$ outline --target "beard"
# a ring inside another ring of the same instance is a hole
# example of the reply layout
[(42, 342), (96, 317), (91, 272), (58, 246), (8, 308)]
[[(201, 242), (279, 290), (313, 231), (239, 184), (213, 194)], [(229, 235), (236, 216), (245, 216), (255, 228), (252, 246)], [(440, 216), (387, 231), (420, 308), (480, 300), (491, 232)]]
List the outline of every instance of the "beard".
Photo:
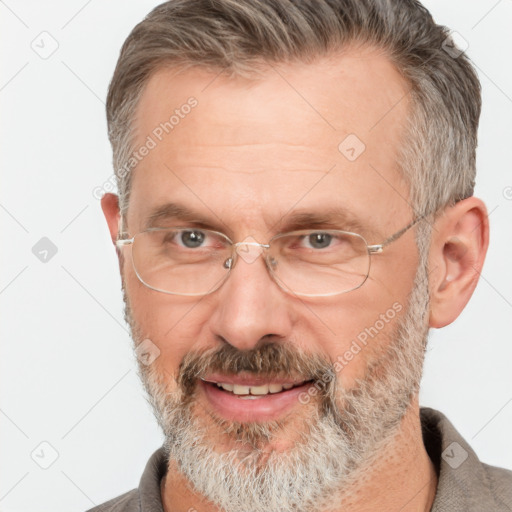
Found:
[[(168, 392), (169, 382), (155, 364), (145, 365), (139, 361), (139, 373), (155, 415), (165, 435), (164, 447), (169, 460), (174, 462), (196, 492), (226, 512), (267, 512), (274, 509), (283, 512), (308, 512), (338, 508), (349, 489), (364, 478), (364, 474), (383, 448), (392, 440), (419, 389), (428, 334), (429, 299), (427, 265), (420, 261), (406, 309), (381, 347), (367, 345), (365, 349), (368, 353), (364, 373), (348, 390), (336, 375), (334, 364), (326, 358), (300, 351), (291, 344), (269, 342), (251, 350), (241, 351), (227, 343), (220, 348), (188, 353), (181, 362), (176, 379), (178, 387)], [(307, 403), (303, 421), (290, 428), (293, 418), (286, 421), (246, 422), (229, 421), (199, 407), (195, 399), (198, 378), (212, 372), (235, 374), (244, 371), (256, 375), (272, 376), (296, 375), (322, 384), (316, 397)], [(144, 338), (133, 317), (124, 286), (125, 318), (130, 326), (136, 348)], [(272, 450), (269, 444), (274, 439), (290, 439), (296, 435), (292, 447), (282, 451)]]

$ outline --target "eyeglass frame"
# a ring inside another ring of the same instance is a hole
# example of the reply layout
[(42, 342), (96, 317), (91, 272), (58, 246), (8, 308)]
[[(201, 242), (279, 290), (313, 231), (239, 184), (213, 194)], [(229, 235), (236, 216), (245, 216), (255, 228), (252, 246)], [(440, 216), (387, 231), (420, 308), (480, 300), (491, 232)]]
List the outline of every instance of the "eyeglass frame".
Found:
[[(270, 239), (266, 245), (258, 242), (234, 242), (224, 233), (214, 230), (189, 227), (169, 227), (162, 228), (149, 228), (134, 235), (130, 238), (120, 238), (116, 240), (115, 245), (119, 248), (133, 244), (138, 235), (155, 230), (190, 229), (190, 230), (197, 229), (202, 231), (206, 231), (220, 235), (228, 241), (231, 245), (231, 254), (224, 264), (230, 261), (227, 274), (214, 287), (205, 293), (196, 293), (192, 294), (186, 293), (168, 292), (154, 287), (145, 282), (139, 274), (134, 262), (132, 252), (132, 266), (140, 282), (150, 289), (170, 295), (187, 296), (206, 296), (218, 290), (227, 280), (237, 261), (237, 247), (244, 245), (255, 246), (264, 249), (269, 249), (273, 240), (280, 237), (309, 231), (322, 233), (321, 229), (315, 230), (296, 230), (277, 234)], [(303, 294), (295, 292), (290, 289), (286, 289), (280, 284), (279, 279), (273, 274), (266, 257), (264, 259), (268, 273), (276, 284), (285, 292), (293, 295), (307, 297), (327, 297), (339, 295), (353, 291), (363, 286), (369, 277), (371, 266), (371, 256), (374, 254), (381, 254), (386, 247), (398, 239), (421, 220), (427, 216), (425, 213), (416, 217), (407, 225), (387, 238), (381, 244), (373, 244), (369, 245), (364, 237), (358, 233), (342, 230), (335, 230), (329, 229), (324, 231), (344, 233), (358, 236), (363, 240), (367, 248), (369, 259), (368, 271), (363, 281), (356, 287), (340, 292), (336, 292), (328, 294)]]

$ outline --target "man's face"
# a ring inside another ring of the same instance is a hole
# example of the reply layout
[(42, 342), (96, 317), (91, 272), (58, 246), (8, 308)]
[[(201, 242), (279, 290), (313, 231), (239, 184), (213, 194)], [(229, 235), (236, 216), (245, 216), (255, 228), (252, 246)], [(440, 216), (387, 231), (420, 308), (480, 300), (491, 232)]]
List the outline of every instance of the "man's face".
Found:
[[(190, 447), (192, 437), (178, 439), (172, 431), (185, 420), (212, 456), (238, 449), (245, 455), (256, 454), (261, 468), (271, 452), (291, 453), (308, 435), (321, 445), (327, 436), (344, 435), (344, 444), (335, 445), (345, 452), (345, 466), (338, 477), (346, 476), (371, 451), (372, 443), (354, 435), (355, 430), (374, 431), (375, 444), (401, 419), (417, 384), (425, 331), (423, 319), (418, 318), (418, 340), (411, 340), (409, 375), (396, 358), (396, 350), (419, 262), (412, 229), (372, 259), (370, 274), (363, 286), (346, 294), (320, 298), (297, 297), (286, 293), (272, 280), (261, 257), (249, 262), (240, 257), (226, 282), (218, 290), (201, 298), (171, 295), (148, 289), (134, 274), (127, 246), (122, 270), (130, 323), (136, 343), (149, 338), (161, 353), (150, 366), (140, 365), (146, 386), (154, 395), (171, 451), (183, 455)], [(373, 50), (350, 50), (335, 59), (308, 64), (267, 66), (260, 80), (227, 77), (200, 70), (176, 71), (164, 68), (151, 76), (137, 108), (135, 148), (143, 145), (155, 129), (193, 96), (198, 105), (182, 111), (177, 123), (140, 162), (134, 172), (125, 230), (132, 236), (144, 230), (151, 215), (170, 202), (185, 207), (202, 219), (200, 226), (192, 218), (158, 217), (154, 227), (188, 226), (222, 231), (234, 241), (254, 240), (265, 244), (278, 233), (294, 229), (320, 228), (345, 229), (350, 225), (335, 216), (319, 225), (290, 225), (290, 218), (301, 212), (324, 218), (341, 207), (362, 226), (359, 232), (371, 244), (377, 244), (410, 222), (413, 215), (408, 200), (408, 187), (400, 177), (396, 163), (408, 108), (407, 85), (380, 51)], [(218, 391), (199, 379), (215, 373), (228, 373), (237, 367), (239, 376), (267, 377), (272, 373), (281, 376), (268, 381), (307, 380), (333, 370), (334, 377), (323, 392), (309, 393), (307, 384), (299, 393), (293, 389), (264, 398), (248, 400), (231, 395), (219, 406)], [(375, 424), (355, 426), (371, 417)], [(379, 381), (389, 388), (377, 391)]]

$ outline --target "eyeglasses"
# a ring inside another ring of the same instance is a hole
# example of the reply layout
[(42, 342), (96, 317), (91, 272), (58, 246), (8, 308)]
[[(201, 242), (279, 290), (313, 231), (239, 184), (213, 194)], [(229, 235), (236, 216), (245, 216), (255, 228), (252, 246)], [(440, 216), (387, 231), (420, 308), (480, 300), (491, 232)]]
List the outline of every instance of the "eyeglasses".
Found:
[(276, 235), (266, 244), (259, 243), (251, 237), (236, 243), (220, 232), (192, 227), (151, 228), (135, 235), (129, 239), (120, 239), (115, 242), (118, 247), (131, 246), (131, 255), (134, 271), (141, 282), (151, 289), (168, 294), (188, 296), (200, 296), (212, 293), (224, 283), (240, 257), (247, 263), (252, 263), (262, 256), (270, 275), (283, 290), (293, 295), (311, 297), (325, 297), (345, 293), (361, 287), (369, 276), (371, 255), (381, 253), (385, 247), (400, 237), (421, 219), (422, 215), (378, 245), (369, 245), (361, 235), (341, 230), (298, 230)]

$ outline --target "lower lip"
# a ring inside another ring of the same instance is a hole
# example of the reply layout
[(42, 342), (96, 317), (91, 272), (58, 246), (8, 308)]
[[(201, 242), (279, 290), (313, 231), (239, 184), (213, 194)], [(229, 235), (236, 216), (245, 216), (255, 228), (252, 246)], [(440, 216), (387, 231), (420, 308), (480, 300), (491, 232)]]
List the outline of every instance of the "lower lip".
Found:
[(277, 419), (284, 414), (295, 405), (300, 404), (298, 397), (302, 392), (307, 392), (308, 388), (312, 385), (311, 381), (296, 387), (276, 393), (264, 395), (249, 395), (257, 398), (239, 398), (246, 395), (237, 395), (223, 390), (214, 384), (199, 380), (200, 385), (204, 392), (208, 401), (213, 408), (225, 418), (232, 421), (244, 422), (253, 421), (267, 421)]

